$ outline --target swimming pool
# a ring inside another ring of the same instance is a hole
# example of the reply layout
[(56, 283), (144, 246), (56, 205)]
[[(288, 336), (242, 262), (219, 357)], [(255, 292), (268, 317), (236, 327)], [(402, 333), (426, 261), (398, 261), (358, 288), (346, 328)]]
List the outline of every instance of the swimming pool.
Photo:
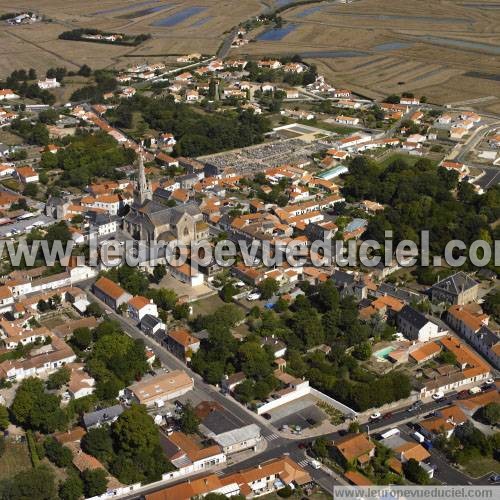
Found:
[(388, 355), (397, 348), (390, 346), (387, 347), (382, 349), (375, 352), (374, 354), (377, 358), (385, 360), (387, 360)]

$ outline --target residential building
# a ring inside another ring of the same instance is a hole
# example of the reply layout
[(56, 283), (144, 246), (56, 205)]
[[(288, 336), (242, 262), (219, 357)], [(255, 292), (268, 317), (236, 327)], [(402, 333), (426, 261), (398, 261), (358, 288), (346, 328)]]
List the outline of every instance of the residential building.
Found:
[(200, 340), (191, 335), (185, 328), (180, 328), (169, 331), (165, 340), (167, 348), (181, 359), (187, 361), (191, 359), (192, 354), (198, 351), (200, 347)]
[(205, 470), (226, 462), (226, 456), (219, 445), (210, 445), (206, 447), (202, 447), (194, 438), (181, 432), (174, 432), (168, 436), (161, 435), (161, 444), (163, 451), (166, 456), (182, 475)]
[(426, 342), (432, 339), (436, 338), (445, 334), (445, 332), (440, 332), (437, 324), (431, 321), (423, 314), (406, 304), (400, 311), (397, 316), (397, 325), (405, 337), (410, 340), (417, 340), (420, 342)]
[(57, 88), (61, 86), (60, 82), (57, 81), (56, 78), (45, 78), (45, 80), (39, 80), (37, 84), (40, 89), (46, 89), (44, 90)]
[(164, 323), (158, 317), (148, 314), (147, 314), (142, 317), (140, 324), (140, 327), (143, 332), (149, 335), (155, 335), (161, 330), (165, 331), (166, 327)]
[(193, 379), (188, 376), (186, 372), (179, 370), (173, 371), (161, 374), (136, 383), (126, 388), (125, 393), (135, 402), (148, 406), (162, 406), (165, 402), (179, 397), (193, 389), (194, 385)]
[(283, 456), (260, 464), (256, 467), (242, 470), (226, 475), (217, 475), (213, 474), (181, 483), (146, 495), (146, 500), (189, 500), (196, 497), (201, 497), (211, 493), (219, 493), (228, 497), (239, 495), (250, 498), (273, 493), (284, 486), (289, 486), (293, 488), (300, 487), (304, 488), (312, 482), (310, 474), (304, 470), (288, 456)]
[(420, 421), (418, 424), (420, 428), (420, 432), (427, 438), (432, 439), (442, 434), (449, 438), (459, 426), (466, 422), (468, 419), (466, 415), (458, 405), (452, 405), (451, 406), (438, 410), (434, 416)]
[(156, 317), (158, 316), (158, 310), (156, 305), (152, 299), (148, 299), (142, 296), (135, 296), (128, 301), (128, 314), (131, 319), (136, 322), (139, 323), (145, 315), (150, 315)]
[(375, 454), (375, 445), (366, 434), (362, 433), (356, 434), (349, 434), (339, 439), (335, 442), (334, 450), (336, 455), (344, 467), (358, 466), (362, 467), (368, 464), (371, 459)]
[(116, 283), (105, 277), (101, 277), (93, 284), (93, 291), (96, 296), (97, 297), (106, 304), (113, 309), (116, 310), (123, 304), (127, 304), (132, 297), (132, 295), (127, 292)]
[(110, 425), (117, 420), (119, 416), (123, 413), (124, 409), (120, 404), (116, 405), (94, 411), (92, 412), (84, 413), (82, 420), (85, 428), (88, 432), (90, 429), (102, 427), (104, 425)]
[(432, 300), (436, 302), (447, 302), (445, 303), (463, 305), (477, 300), (479, 288), (479, 283), (462, 271), (460, 271), (444, 279), (439, 281), (430, 288), (430, 295)]
[(25, 166), (16, 168), (16, 173), (21, 183), (25, 184), (37, 182), (39, 181), (39, 176), (37, 172), (33, 168), (29, 166)]

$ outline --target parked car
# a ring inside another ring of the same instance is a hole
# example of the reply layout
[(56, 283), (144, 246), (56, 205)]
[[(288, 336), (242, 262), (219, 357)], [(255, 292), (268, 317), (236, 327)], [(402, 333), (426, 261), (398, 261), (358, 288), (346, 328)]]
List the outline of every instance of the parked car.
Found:
[(432, 395), (432, 398), (436, 401), (442, 401), (444, 398), (444, 393), (440, 391), (439, 391)]
[(493, 483), (497, 483), (500, 482), (500, 474), (493, 474), (489, 477), (489, 481)]
[(391, 412), (387, 412), (387, 413), (383, 415), (383, 419), (389, 419), (393, 417), (393, 413)]
[(253, 292), (255, 293), (250, 293), (247, 295), (247, 299), (248, 301), (252, 301), (259, 300), (261, 298), (261, 294), (259, 293)]
[(457, 399), (461, 400), (469, 397), (469, 392), (466, 390), (461, 390), (457, 395)]
[(269, 413), (263, 413), (262, 415), (266, 420), (270, 420), (272, 417)]
[(372, 414), (371, 413), (370, 417), (369, 417), (371, 421), (377, 421), (381, 419), (382, 417), (381, 413), (380, 412), (376, 412)]

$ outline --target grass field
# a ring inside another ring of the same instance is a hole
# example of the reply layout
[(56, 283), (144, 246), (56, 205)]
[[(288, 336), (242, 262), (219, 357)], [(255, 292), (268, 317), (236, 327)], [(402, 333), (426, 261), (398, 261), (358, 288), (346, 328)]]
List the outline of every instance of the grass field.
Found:
[(492, 458), (483, 457), (477, 458), (467, 464), (464, 468), (466, 473), (475, 478), (483, 476), (491, 472), (500, 473), (500, 462)]
[(10, 478), (15, 474), (23, 470), (32, 468), (27, 445), (24, 443), (14, 443), (9, 440), (6, 444), (6, 448), (2, 457), (0, 457), (0, 480), (3, 479)]

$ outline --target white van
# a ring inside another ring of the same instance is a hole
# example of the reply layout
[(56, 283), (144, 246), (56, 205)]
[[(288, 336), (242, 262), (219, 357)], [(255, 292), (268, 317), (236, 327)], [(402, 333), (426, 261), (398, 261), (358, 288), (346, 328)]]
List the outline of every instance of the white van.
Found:
[(481, 392), (481, 388), (476, 386), (477, 387), (471, 387), (473, 388), (469, 389), (469, 393), (473, 395), (477, 394)]
[(381, 439), (385, 439), (400, 434), (400, 430), (398, 428), (394, 428), (380, 434)]
[(309, 462), (310, 466), (317, 470), (321, 468), (321, 463), (318, 461), (314, 459), (310, 459)]
[(422, 443), (425, 441), (425, 437), (421, 434), (419, 432), (415, 432), (410, 435), (417, 441), (417, 442)]

